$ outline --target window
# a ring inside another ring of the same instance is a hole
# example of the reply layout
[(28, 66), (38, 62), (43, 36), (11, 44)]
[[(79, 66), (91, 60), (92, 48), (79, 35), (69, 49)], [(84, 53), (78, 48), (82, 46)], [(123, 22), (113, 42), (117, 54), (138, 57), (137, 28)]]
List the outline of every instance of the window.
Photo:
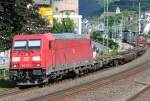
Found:
[(27, 41), (23, 40), (25, 41), (21, 40), (23, 41), (15, 41), (14, 44), (14, 49), (17, 50), (25, 50), (27, 45)]
[(18, 41), (14, 41), (14, 47), (13, 45), (14, 49), (15, 50), (28, 50), (26, 49), (33, 50), (39, 50), (41, 47), (41, 40), (16, 40)]
[(39, 50), (41, 46), (41, 41), (39, 40), (29, 40), (28, 43), (28, 49), (33, 50)]

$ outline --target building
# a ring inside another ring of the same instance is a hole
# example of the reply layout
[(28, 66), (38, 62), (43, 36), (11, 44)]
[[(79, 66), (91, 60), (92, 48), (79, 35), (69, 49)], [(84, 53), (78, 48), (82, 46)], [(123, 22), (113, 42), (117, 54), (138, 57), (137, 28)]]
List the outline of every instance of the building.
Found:
[(57, 14), (65, 14), (74, 15), (78, 15), (79, 11), (79, 1), (77, 0), (34, 0), (34, 4), (41, 6), (45, 6), (48, 7), (46, 6), (54, 8), (56, 12), (54, 13)]
[(150, 30), (150, 11), (145, 11), (142, 16), (142, 21), (140, 22), (144, 21), (143, 22), (141, 26), (142, 30), (144, 34), (148, 34)]
[(34, 0), (34, 4), (41, 6), (49, 6), (50, 7), (52, 3), (52, 0)]
[[(69, 16), (69, 18), (74, 20), (74, 22), (76, 25), (75, 32), (79, 34), (80, 34), (83, 32), (81, 31), (82, 27), (82, 17), (83, 16), (79, 15), (79, 0), (34, 0), (34, 4), (38, 5), (40, 8), (45, 9), (47, 9), (43, 12), (40, 13), (44, 15), (44, 17), (54, 18), (60, 20), (58, 21), (62, 21), (63, 18), (68, 18)], [(51, 12), (50, 13), (48, 9), (49, 9), (52, 8), (55, 10)], [(50, 21), (53, 25), (52, 19), (50, 19)], [(51, 15), (48, 15), (49, 14)]]
[(79, 11), (79, 4), (78, 0), (53, 0), (52, 3), (52, 8), (55, 8), (56, 12), (56, 14), (65, 14), (74, 15), (78, 15)]
[(150, 22), (150, 11), (145, 11), (147, 12), (144, 12), (143, 16), (146, 22)]

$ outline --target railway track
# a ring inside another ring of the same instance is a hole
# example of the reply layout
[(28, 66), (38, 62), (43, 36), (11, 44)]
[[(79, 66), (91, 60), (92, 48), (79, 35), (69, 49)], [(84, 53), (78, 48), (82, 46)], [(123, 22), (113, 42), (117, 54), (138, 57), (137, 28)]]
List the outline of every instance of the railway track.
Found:
[[(10, 90), (3, 92), (0, 93), (0, 98), (6, 97), (9, 96), (16, 95), (20, 93), (23, 93), (30, 90), (38, 89), (38, 87), (32, 87), (20, 89), (18, 87), (14, 87), (16, 88), (13, 88)], [(96, 72), (100, 73), (111, 69), (113, 68), (103, 68), (105, 69), (100, 69), (102, 70)], [(62, 82), (66, 82), (70, 80), (71, 79), (66, 79), (62, 81), (54, 82), (53, 86), (55, 83)], [(84, 77), (88, 75), (83, 75), (85, 76), (81, 76)], [(75, 78), (73, 79), (77, 79), (79, 78)], [(92, 74), (92, 73), (91, 72), (91, 74)], [(89, 75), (90, 75), (90, 74), (89, 73)], [(46, 84), (46, 86), (47, 86), (47, 85)], [(48, 86), (49, 86), (49, 85), (48, 84)]]
[(108, 85), (112, 83), (120, 80), (123, 79), (130, 77), (139, 73), (146, 69), (148, 69), (149, 64), (150, 66), (150, 61), (147, 61), (143, 63), (144, 64), (139, 65), (134, 68), (118, 73), (108, 77), (98, 79), (94, 81), (79, 85), (75, 86), (71, 88), (66, 89), (59, 91), (53, 93), (38, 97), (28, 100), (29, 101), (63, 101), (70, 97), (76, 96), (82, 94), (86, 93), (90, 91), (96, 90), (98, 88)]
[(16, 87), (17, 88), (14, 88), (8, 91), (1, 93), (0, 94), (0, 98), (1, 98), (9, 96), (15, 95), (26, 92), (27, 91), (33, 90), (38, 88), (36, 87), (32, 87), (20, 89)]
[(0, 98), (4, 97), (18, 93), (20, 93), (20, 90), (17, 88), (13, 88), (15, 89), (12, 89), (8, 91), (0, 93)]
[(127, 101), (150, 101), (150, 95), (149, 97), (150, 91), (150, 85), (148, 86), (141, 91), (139, 92), (135, 95), (130, 97)]
[[(0, 98), (5, 97), (11, 95), (15, 95), (21, 93), (23, 93), (29, 90), (33, 90), (38, 88), (39, 87), (43, 87), (43, 84), (42, 86), (34, 87), (25, 87), (21, 89), (20, 89), (17, 87), (16, 87), (4, 92), (0, 92)], [(55, 82), (54, 81), (53, 86), (55, 83), (62, 82), (66, 82), (70, 80), (71, 79), (72, 79), (72, 78), (69, 79), (65, 79), (61, 81)], [(105, 68), (103, 70), (102, 68), (99, 72), (98, 70), (99, 73), (112, 69), (110, 68)], [(78, 79), (79, 78), (75, 78), (73, 79)], [(88, 75), (84, 75), (84, 77), (86, 76)], [(92, 73), (91, 72), (91, 74), (92, 74)], [(90, 74), (89, 73), (89, 75), (90, 75)], [(83, 77), (83, 76), (82, 75), (82, 77)], [(49, 85), (48, 84), (48, 86), (49, 86)]]

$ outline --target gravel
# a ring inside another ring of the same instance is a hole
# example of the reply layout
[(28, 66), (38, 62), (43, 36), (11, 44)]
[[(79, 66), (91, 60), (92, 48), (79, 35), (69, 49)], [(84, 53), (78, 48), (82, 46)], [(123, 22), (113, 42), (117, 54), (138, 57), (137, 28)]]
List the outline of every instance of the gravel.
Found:
[[(31, 91), (29, 91), (22, 93), (14, 95), (1, 98), (0, 97), (0, 101), (25, 101), (33, 98), (36, 97), (42, 96), (47, 94), (72, 87), (76, 85), (78, 85), (91, 81), (97, 80), (97, 79), (106, 77), (114, 74), (125, 70), (128, 69), (133, 68), (138, 65), (145, 62), (146, 61), (150, 60), (150, 49), (148, 49), (148, 51), (141, 57), (135, 60), (131, 63), (126, 64), (122, 66), (120, 66), (116, 68), (112, 68), (106, 71), (101, 71), (91, 74), (87, 76), (82, 77), (74, 80), (65, 80), (65, 81), (54, 84), (41, 88)], [(100, 88), (97, 93), (97, 91), (93, 91), (86, 95), (78, 96), (74, 98), (70, 98), (69, 100), (71, 101), (122, 101), (121, 99), (125, 98), (126, 96), (130, 96), (130, 93), (132, 93), (132, 94), (139, 91), (145, 87), (147, 85), (140, 84), (133, 82), (133, 79), (135, 80), (135, 78), (130, 78), (131, 79), (127, 80), (129, 82), (123, 83), (124, 80), (122, 80), (118, 82), (111, 85), (106, 86), (106, 88)], [(131, 90), (129, 94), (125, 94), (124, 96), (124, 92), (129, 91), (127, 90)], [(116, 95), (120, 96), (119, 98), (114, 96), (114, 94), (118, 94)], [(120, 87), (116, 87), (116, 85), (120, 85)], [(110, 100), (105, 100), (105, 98), (107, 98)], [(104, 100), (103, 99), (104, 95), (105, 96)], [(126, 87), (124, 86), (129, 85)], [(121, 91), (121, 92), (118, 91), (122, 90)], [(106, 95), (109, 94), (109, 96)], [(121, 96), (122, 94), (123, 96)], [(118, 92), (120, 93), (117, 93)], [(84, 100), (85, 99), (87, 100)]]
[(150, 101), (150, 95), (149, 97), (150, 91), (150, 87), (146, 87), (148, 88), (144, 88), (147, 90), (143, 90), (142, 93), (138, 94), (139, 95), (134, 98), (127, 100), (128, 101)]
[[(66, 100), (68, 101), (126, 101), (126, 99), (132, 95), (136, 94), (136, 92), (138, 92), (145, 88), (146, 86), (141, 84), (137, 84), (134, 82), (132, 81), (135, 79), (131, 78), (129, 79), (121, 80), (112, 84), (106, 86), (102, 88), (98, 88), (96, 91), (92, 91), (85, 94), (79, 95), (81, 96), (76, 96), (69, 99)], [(123, 81), (127, 80), (126, 81), (126, 82)]]
[[(150, 68), (145, 70), (144, 71), (137, 74), (128, 78), (124, 79), (118, 81), (105, 86), (100, 88), (97, 88), (96, 91), (93, 91), (87, 92), (78, 96), (72, 97), (73, 98), (68, 98), (67, 101), (125, 101), (131, 97), (135, 95), (139, 92), (142, 91), (142, 90), (150, 85)], [(133, 100), (134, 101), (150, 101), (148, 100), (143, 100), (144, 94), (142, 95), (140, 95), (142, 96), (138, 98)], [(149, 91), (145, 92), (145, 97), (147, 93), (147, 97), (149, 97), (150, 98), (148, 93), (150, 92), (150, 88)], [(149, 63), (147, 66), (149, 66), (150, 62)]]

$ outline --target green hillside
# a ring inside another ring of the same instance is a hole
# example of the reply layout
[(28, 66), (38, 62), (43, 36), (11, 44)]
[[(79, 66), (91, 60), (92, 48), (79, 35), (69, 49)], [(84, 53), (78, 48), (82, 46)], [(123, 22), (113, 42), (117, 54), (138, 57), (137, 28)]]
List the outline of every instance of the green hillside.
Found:
[[(115, 11), (115, 10), (118, 5), (121, 9), (122, 10), (134, 11), (138, 11), (139, 7), (139, 0), (121, 0), (119, 1), (115, 1), (111, 3), (110, 2), (109, 9), (111, 11)], [(141, 5), (141, 11), (149, 11), (150, 9), (150, 0), (142, 0), (140, 1)]]
[[(82, 14), (84, 16), (88, 16), (99, 15), (103, 14), (104, 8), (103, 9), (104, 5), (103, 1), (105, 0), (79, 0), (79, 8), (80, 14)], [(131, 11), (138, 11), (138, 2), (139, 0), (114, 0), (110, 0), (108, 1), (112, 1), (109, 5), (109, 11), (111, 11), (111, 12), (116, 10), (116, 7), (119, 6), (121, 10), (122, 11), (126, 10)], [(141, 11), (149, 11), (150, 9), (150, 0), (141, 0), (139, 1), (141, 1)]]

